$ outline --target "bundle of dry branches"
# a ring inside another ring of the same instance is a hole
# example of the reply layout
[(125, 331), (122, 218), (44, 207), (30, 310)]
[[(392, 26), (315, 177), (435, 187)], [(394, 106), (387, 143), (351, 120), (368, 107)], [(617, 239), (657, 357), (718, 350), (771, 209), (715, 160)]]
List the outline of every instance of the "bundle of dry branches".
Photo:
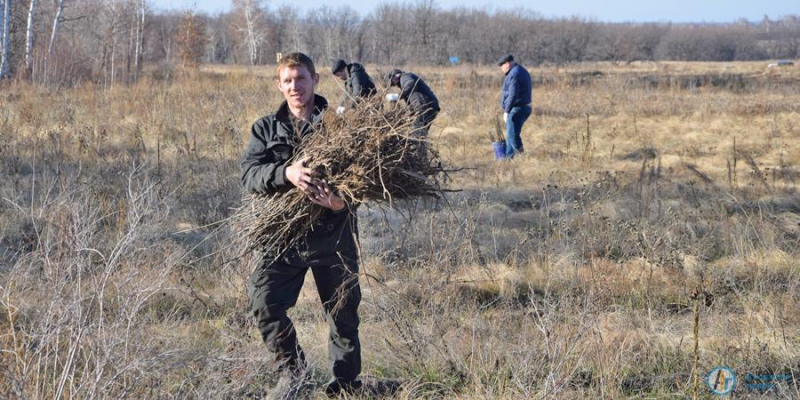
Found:
[[(384, 107), (381, 95), (376, 95), (369, 100), (361, 101), (352, 109), (339, 116), (330, 111), (325, 113), (320, 124), (298, 146), (294, 156), (289, 162), (308, 157), (308, 166), (315, 170), (316, 177), (326, 181), (348, 204), (353, 205), (368, 201), (391, 204), (393, 200), (415, 197), (438, 197), (442, 192), (440, 185), (447, 172), (442, 166), (437, 152), (430, 147), (425, 138), (414, 135), (416, 115), (407, 108), (402, 106)], [(300, 189), (293, 187), (287, 191), (271, 195), (250, 195), (233, 218), (246, 251), (259, 250), (279, 252), (291, 246), (306, 233), (325, 210), (309, 201)]]

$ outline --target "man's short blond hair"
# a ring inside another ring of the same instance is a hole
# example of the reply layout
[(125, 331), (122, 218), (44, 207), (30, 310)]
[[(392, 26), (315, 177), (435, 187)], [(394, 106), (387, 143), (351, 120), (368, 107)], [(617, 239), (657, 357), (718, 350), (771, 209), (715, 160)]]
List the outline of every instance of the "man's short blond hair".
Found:
[(285, 68), (296, 68), (299, 66), (304, 66), (310, 73), (313, 77), (316, 74), (315, 67), (313, 62), (310, 57), (302, 53), (298, 52), (293, 52), (285, 55), (279, 60), (276, 71), (277, 75), (277, 79), (280, 79), (280, 72)]

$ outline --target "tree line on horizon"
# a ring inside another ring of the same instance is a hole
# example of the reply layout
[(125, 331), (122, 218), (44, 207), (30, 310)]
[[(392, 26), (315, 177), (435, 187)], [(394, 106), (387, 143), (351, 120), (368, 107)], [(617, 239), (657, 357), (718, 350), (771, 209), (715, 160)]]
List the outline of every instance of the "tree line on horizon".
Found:
[(144, 64), (159, 65), (166, 69), (176, 66), (193, 66), (203, 63), (252, 65), (275, 64), (277, 52), (304, 51), (324, 67), (337, 58), (386, 65), (445, 65), (455, 56), (463, 63), (492, 64), (503, 54), (510, 53), (527, 66), (545, 63), (565, 64), (586, 61), (741, 61), (775, 59), (794, 59), (800, 57), (800, 15), (789, 15), (773, 20), (767, 17), (757, 22), (742, 20), (729, 23), (606, 23), (578, 17), (564, 18), (546, 18), (528, 9), (490, 11), (477, 8), (442, 9), (434, 0), (419, 0), (413, 3), (383, 3), (364, 15), (348, 5), (336, 8), (324, 6), (302, 12), (288, 5), (271, 8), (265, 0), (234, 0), (231, 11), (212, 15), (194, 10), (155, 11), (145, 0), (0, 0), (0, 79), (15, 77), (48, 84), (66, 84), (88, 80), (109, 85), (133, 82), (139, 78)]

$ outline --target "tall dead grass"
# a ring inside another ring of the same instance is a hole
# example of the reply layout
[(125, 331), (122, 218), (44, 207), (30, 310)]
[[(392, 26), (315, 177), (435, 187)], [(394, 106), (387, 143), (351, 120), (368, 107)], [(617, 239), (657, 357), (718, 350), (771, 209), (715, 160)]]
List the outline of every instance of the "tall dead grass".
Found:
[[(692, 394), (694, 358), (692, 290), (700, 284), (710, 294), (699, 303), (698, 368), (701, 374), (718, 365), (730, 366), (741, 379), (747, 374), (798, 374), (800, 315), (797, 310), (800, 203), (796, 188), (800, 160), (797, 86), (772, 83), (753, 66), (735, 64), (733, 73), (750, 74), (756, 84), (746, 91), (710, 86), (631, 85), (645, 75), (718, 74), (719, 64), (591, 65), (534, 68), (534, 76), (547, 77), (534, 90), (536, 112), (522, 130), (528, 152), (510, 162), (495, 163), (485, 132), (492, 132), (500, 73), (494, 69), (419, 69), (445, 107), (430, 133), (446, 163), (466, 169), (452, 176), (451, 188), (464, 189), (441, 200), (399, 202), (392, 211), (366, 205), (360, 209), (364, 300), (361, 312), (365, 375), (370, 378), (400, 378), (405, 382), (397, 398), (685, 398)], [(260, 398), (273, 384), (264, 348), (246, 312), (244, 282), (249, 271), (224, 221), (241, 202), (237, 165), (249, 124), (280, 102), (271, 80), (257, 74), (232, 72), (178, 76), (172, 81), (146, 80), (137, 85), (104, 91), (91, 85), (53, 92), (19, 83), (2, 89), (0, 115), (0, 344), (0, 398), (128, 397), (133, 398)], [(326, 320), (311, 285), (307, 285), (292, 314), (318, 383), (326, 380)], [(739, 397), (798, 398), (797, 380), (776, 385), (766, 393), (737, 388)], [(333, 79), (324, 78), (320, 91), (334, 102), (342, 95)], [(797, 72), (779, 72), (787, 79), (797, 79)]]

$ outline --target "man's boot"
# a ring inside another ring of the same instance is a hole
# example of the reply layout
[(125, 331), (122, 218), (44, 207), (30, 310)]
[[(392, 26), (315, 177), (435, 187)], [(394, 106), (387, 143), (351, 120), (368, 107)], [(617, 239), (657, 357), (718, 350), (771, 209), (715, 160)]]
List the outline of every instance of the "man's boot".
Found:
[(325, 387), (325, 392), (328, 397), (334, 397), (344, 393), (349, 394), (355, 394), (359, 392), (362, 387), (362, 382), (357, 379), (352, 381), (331, 380)]

